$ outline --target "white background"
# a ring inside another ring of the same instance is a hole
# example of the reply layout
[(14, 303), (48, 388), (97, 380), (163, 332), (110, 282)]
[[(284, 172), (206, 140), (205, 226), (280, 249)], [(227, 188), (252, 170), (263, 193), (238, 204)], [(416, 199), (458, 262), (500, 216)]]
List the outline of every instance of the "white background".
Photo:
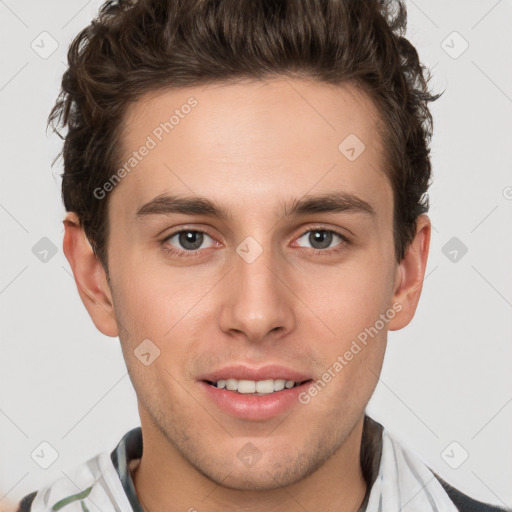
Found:
[[(479, 499), (512, 507), (512, 227), (512, 2), (508, 0), (407, 1), (409, 20), (407, 36), (416, 46), (424, 64), (433, 69), (432, 88), (447, 91), (433, 107), (435, 133), (432, 145), (434, 183), (430, 190), (433, 237), (423, 293), (415, 320), (402, 331), (392, 333), (381, 379), (368, 411), (407, 444), (453, 485)], [(46, 118), (58, 94), (69, 42), (95, 15), (100, 2), (0, 0), (0, 88), (2, 159), (1, 163), (0, 216), (2, 243), (0, 270), (1, 354), (0, 363), (0, 499), (14, 502), (99, 452), (112, 449), (127, 430), (139, 424), (136, 401), (117, 340), (97, 332), (79, 298), (67, 261), (62, 252), (62, 222), (64, 211), (60, 197), (61, 160), (51, 169), (51, 162), (60, 149), (60, 138), (45, 135)], [(47, 470), (41, 469), (30, 456), (43, 440), (51, 444), (60, 456)], [(30, 45), (45, 30), (59, 43), (56, 51), (44, 60)], [(34, 245), (45, 236), (57, 247), (56, 255), (43, 264), (31, 251)], [(441, 250), (453, 236), (457, 237), (469, 251), (453, 263)], [(469, 457), (458, 469), (452, 469), (440, 454), (455, 440), (458, 444), (448, 450), (452, 466), (468, 451)], [(469, 48), (455, 59), (465, 41)]]

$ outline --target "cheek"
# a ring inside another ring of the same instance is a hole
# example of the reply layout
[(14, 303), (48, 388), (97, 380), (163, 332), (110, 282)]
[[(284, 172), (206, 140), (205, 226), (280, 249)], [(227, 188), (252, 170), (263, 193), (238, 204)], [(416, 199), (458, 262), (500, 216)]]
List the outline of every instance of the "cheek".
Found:
[[(380, 315), (388, 309), (391, 295), (391, 276), (386, 267), (379, 264), (375, 264), (370, 260), (369, 265), (362, 261), (347, 265), (341, 265), (337, 267), (327, 267), (302, 276), (301, 283), (298, 295), (303, 298), (304, 302), (330, 330), (335, 343), (342, 344), (357, 336), (362, 330), (373, 325)], [(325, 328), (326, 333), (330, 332)]]
[[(148, 394), (145, 390), (161, 390), (157, 395), (163, 396), (172, 388), (174, 395), (180, 391), (172, 376), (176, 373), (173, 368), (186, 368), (190, 352), (189, 344), (186, 335), (188, 318), (187, 313), (194, 302), (168, 286), (172, 279), (163, 279), (149, 269), (136, 273), (129, 270), (126, 260), (123, 265), (125, 274), (119, 273), (115, 282), (113, 293), (116, 315), (120, 324), (119, 335), (125, 360), (138, 393), (147, 393), (146, 401), (150, 401), (154, 391)], [(142, 355), (149, 352), (151, 361), (149, 365), (145, 365)]]
[(146, 339), (153, 341), (161, 350), (162, 359), (167, 359), (167, 353), (171, 351), (174, 362), (186, 357), (198, 342), (196, 324), (207, 321), (211, 316), (210, 311), (205, 312), (205, 294), (214, 287), (218, 279), (218, 274), (207, 268), (194, 270), (176, 267), (166, 264), (163, 259), (155, 263), (136, 256), (123, 258), (112, 277), (116, 315), (121, 325), (122, 339), (124, 345), (132, 350)]
[(134, 343), (146, 338), (157, 339), (161, 337), (163, 333), (171, 328), (173, 324), (173, 318), (179, 315), (180, 301), (176, 301), (176, 291), (167, 286), (168, 282), (142, 263), (133, 262), (129, 257), (125, 257), (119, 264), (112, 273), (113, 294), (116, 316), (121, 324), (126, 336)]

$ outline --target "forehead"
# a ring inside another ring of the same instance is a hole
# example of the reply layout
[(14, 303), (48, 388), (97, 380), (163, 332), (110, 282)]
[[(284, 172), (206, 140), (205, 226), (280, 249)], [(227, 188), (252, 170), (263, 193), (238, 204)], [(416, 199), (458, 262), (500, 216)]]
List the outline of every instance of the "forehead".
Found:
[(272, 80), (225, 83), (150, 92), (128, 107), (124, 119), (125, 130), (121, 137), (123, 178), (114, 191), (112, 202), (133, 215), (141, 205), (159, 194), (175, 192), (232, 201), (235, 192), (239, 201), (246, 199), (248, 204), (270, 205), (271, 197), (302, 196), (310, 191), (328, 192), (340, 189), (349, 192), (359, 191), (361, 195), (376, 195), (375, 200), (383, 202), (390, 198), (390, 187), (383, 168), (384, 159), (379, 132), (381, 120), (375, 105), (367, 95), (351, 85), (337, 86), (301, 79), (280, 78)]

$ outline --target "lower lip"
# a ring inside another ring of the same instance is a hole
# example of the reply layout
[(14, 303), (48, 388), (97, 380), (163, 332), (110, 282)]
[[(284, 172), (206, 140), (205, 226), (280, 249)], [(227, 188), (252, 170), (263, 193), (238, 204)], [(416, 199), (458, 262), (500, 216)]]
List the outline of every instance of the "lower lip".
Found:
[(294, 405), (299, 403), (298, 399), (298, 395), (306, 389), (310, 385), (311, 379), (298, 386), (291, 388), (260, 396), (248, 394), (244, 394), (224, 389), (217, 388), (204, 381), (200, 381), (200, 384), (209, 398), (223, 411), (235, 417), (252, 420), (267, 420), (278, 416), (284, 413)]

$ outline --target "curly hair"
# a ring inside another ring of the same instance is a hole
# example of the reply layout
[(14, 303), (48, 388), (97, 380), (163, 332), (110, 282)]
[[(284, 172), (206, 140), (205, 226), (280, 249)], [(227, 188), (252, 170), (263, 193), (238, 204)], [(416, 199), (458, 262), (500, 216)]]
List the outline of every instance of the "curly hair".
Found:
[[(394, 0), (109, 0), (102, 5), (96, 18), (75, 37), (68, 50), (68, 67), (63, 75), (60, 93), (47, 121), (64, 141), (62, 150), (52, 162), (63, 156), (62, 197), (66, 210), (75, 212), (96, 256), (108, 274), (107, 247), (109, 233), (108, 198), (101, 200), (92, 192), (110, 177), (119, 165), (125, 111), (128, 105), (150, 91), (200, 85), (213, 82), (232, 82), (242, 79), (263, 79), (282, 76), (310, 78), (329, 84), (354, 84), (368, 94), (382, 117), (379, 130), (385, 149), (385, 171), (392, 185), (394, 203), (393, 230), (396, 260), (401, 261), (415, 234), (417, 217), (429, 209), (427, 190), (431, 179), (430, 145), (433, 121), (427, 104), (442, 95), (432, 95), (428, 88), (431, 73), (420, 62), (416, 48), (404, 37), (408, 15), (402, 1)], [(65, 138), (58, 130), (67, 127)]]

